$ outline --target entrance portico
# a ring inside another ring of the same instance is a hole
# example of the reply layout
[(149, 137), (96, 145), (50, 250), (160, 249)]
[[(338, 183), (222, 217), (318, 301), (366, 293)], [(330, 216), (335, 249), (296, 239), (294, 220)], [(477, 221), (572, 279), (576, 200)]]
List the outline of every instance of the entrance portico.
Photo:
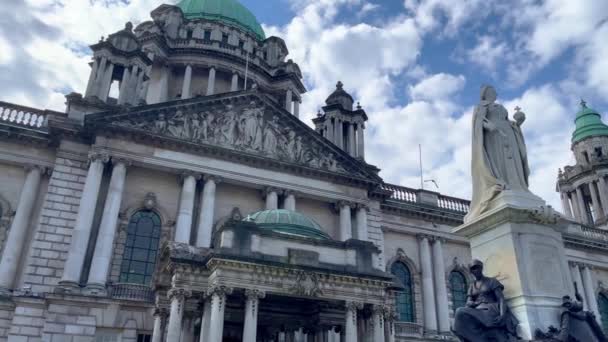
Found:
[[(385, 327), (384, 317), (392, 313), (394, 300), (390, 291), (393, 287), (392, 277), (373, 266), (374, 254), (379, 252), (372, 243), (357, 240), (339, 241), (307, 238), (259, 228), (256, 223), (243, 221), (230, 221), (217, 231), (213, 251), (174, 242), (167, 245), (161, 258), (163, 264), (162, 269), (169, 272), (161, 277), (159, 296), (169, 292), (172, 301), (166, 309), (170, 312), (168, 333), (177, 328), (183, 315), (173, 306), (200, 309), (192, 315), (201, 317), (199, 327), (193, 333), (198, 340), (208, 342), (240, 341), (255, 342), (310, 342), (346, 341), (355, 342), (363, 338), (358, 322), (362, 322), (373, 331), (364, 332), (375, 342), (385, 342)], [(176, 297), (174, 293), (189, 293), (189, 297)], [(183, 298), (183, 303), (173, 303)], [(175, 311), (178, 317), (171, 317)]]

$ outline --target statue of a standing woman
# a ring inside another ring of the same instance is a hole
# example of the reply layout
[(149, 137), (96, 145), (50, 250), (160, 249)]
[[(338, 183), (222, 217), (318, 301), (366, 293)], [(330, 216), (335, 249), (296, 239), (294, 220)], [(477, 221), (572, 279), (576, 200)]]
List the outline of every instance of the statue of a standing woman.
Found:
[(522, 192), (528, 192), (528, 178), (530, 173), (528, 165), (526, 149), (523, 135), (521, 130), (521, 126), (525, 120), (525, 114), (518, 111), (514, 116), (515, 121), (509, 120), (507, 111), (502, 105), (495, 103), (497, 96), (495, 89), (491, 86), (484, 86), (481, 91), (480, 103), (476, 106), (473, 116), (472, 149), (472, 176), (473, 190), (471, 206), (465, 221), (478, 216), (486, 211), (490, 202), (501, 192), (505, 190), (510, 190)]
[(457, 309), (455, 315), (453, 330), (454, 334), (463, 342), (504, 342), (509, 341), (510, 336), (516, 336), (517, 320), (510, 311), (505, 302), (503, 294), (504, 287), (497, 279), (484, 276), (483, 271), (483, 263), (478, 260), (473, 260), (469, 268), (475, 279), (469, 288), (466, 306)]

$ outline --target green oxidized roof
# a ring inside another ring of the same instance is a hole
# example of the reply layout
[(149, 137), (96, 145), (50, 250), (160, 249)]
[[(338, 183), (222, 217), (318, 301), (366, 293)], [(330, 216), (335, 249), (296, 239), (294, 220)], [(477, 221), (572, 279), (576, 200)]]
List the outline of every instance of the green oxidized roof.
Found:
[(264, 31), (254, 15), (245, 7), (236, 0), (181, 0), (177, 6), (181, 8), (184, 14), (187, 19), (203, 19), (222, 22), (228, 25), (236, 26), (251, 33), (261, 40), (266, 38)]
[(601, 115), (593, 109), (587, 107), (585, 102), (581, 100), (581, 110), (577, 113), (575, 121), (576, 127), (572, 137), (572, 142), (575, 143), (592, 136), (608, 136), (608, 126), (603, 123), (601, 119)]
[(313, 220), (299, 213), (283, 209), (277, 209), (271, 210), (260, 211), (250, 215), (243, 220), (256, 223), (259, 228), (263, 229), (267, 229), (275, 232), (303, 237), (319, 239), (331, 239), (326, 233), (322, 231), (322, 227)]

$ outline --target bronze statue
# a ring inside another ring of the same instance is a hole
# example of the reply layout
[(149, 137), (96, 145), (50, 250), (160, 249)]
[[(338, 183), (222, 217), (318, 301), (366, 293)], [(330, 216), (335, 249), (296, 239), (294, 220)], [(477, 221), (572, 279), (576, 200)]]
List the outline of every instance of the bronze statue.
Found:
[(503, 294), (504, 287), (497, 279), (484, 276), (483, 271), (483, 263), (478, 260), (473, 260), (469, 268), (475, 279), (469, 288), (466, 306), (457, 309), (454, 322), (453, 329), (454, 334), (463, 342), (508, 342), (511, 336), (517, 337), (516, 328), (518, 324), (517, 320), (507, 307)]
[(572, 300), (569, 296), (564, 296), (562, 306), (564, 310), (561, 315), (560, 320), (560, 330), (550, 325), (548, 333), (544, 333), (540, 330), (536, 331), (535, 337), (540, 341), (553, 342), (608, 342), (608, 340), (598, 323), (594, 314), (588, 311), (583, 311), (583, 299), (578, 290), (577, 285), (575, 281), (575, 296), (576, 300)]

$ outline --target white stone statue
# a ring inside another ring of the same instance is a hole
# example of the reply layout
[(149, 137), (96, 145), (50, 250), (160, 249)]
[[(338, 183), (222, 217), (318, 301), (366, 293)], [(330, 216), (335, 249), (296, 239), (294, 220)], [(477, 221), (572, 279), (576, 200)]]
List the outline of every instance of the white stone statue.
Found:
[(514, 116), (515, 121), (509, 120), (508, 112), (502, 105), (495, 103), (497, 96), (495, 89), (491, 86), (484, 86), (481, 91), (480, 103), (476, 106), (473, 116), (472, 147), (472, 176), (473, 190), (471, 208), (465, 220), (467, 222), (493, 208), (492, 201), (500, 194), (507, 191), (518, 196), (542, 202), (539, 198), (529, 192), (528, 185), (529, 169), (525, 144), (521, 126), (525, 120), (525, 115), (517, 107), (517, 112)]

